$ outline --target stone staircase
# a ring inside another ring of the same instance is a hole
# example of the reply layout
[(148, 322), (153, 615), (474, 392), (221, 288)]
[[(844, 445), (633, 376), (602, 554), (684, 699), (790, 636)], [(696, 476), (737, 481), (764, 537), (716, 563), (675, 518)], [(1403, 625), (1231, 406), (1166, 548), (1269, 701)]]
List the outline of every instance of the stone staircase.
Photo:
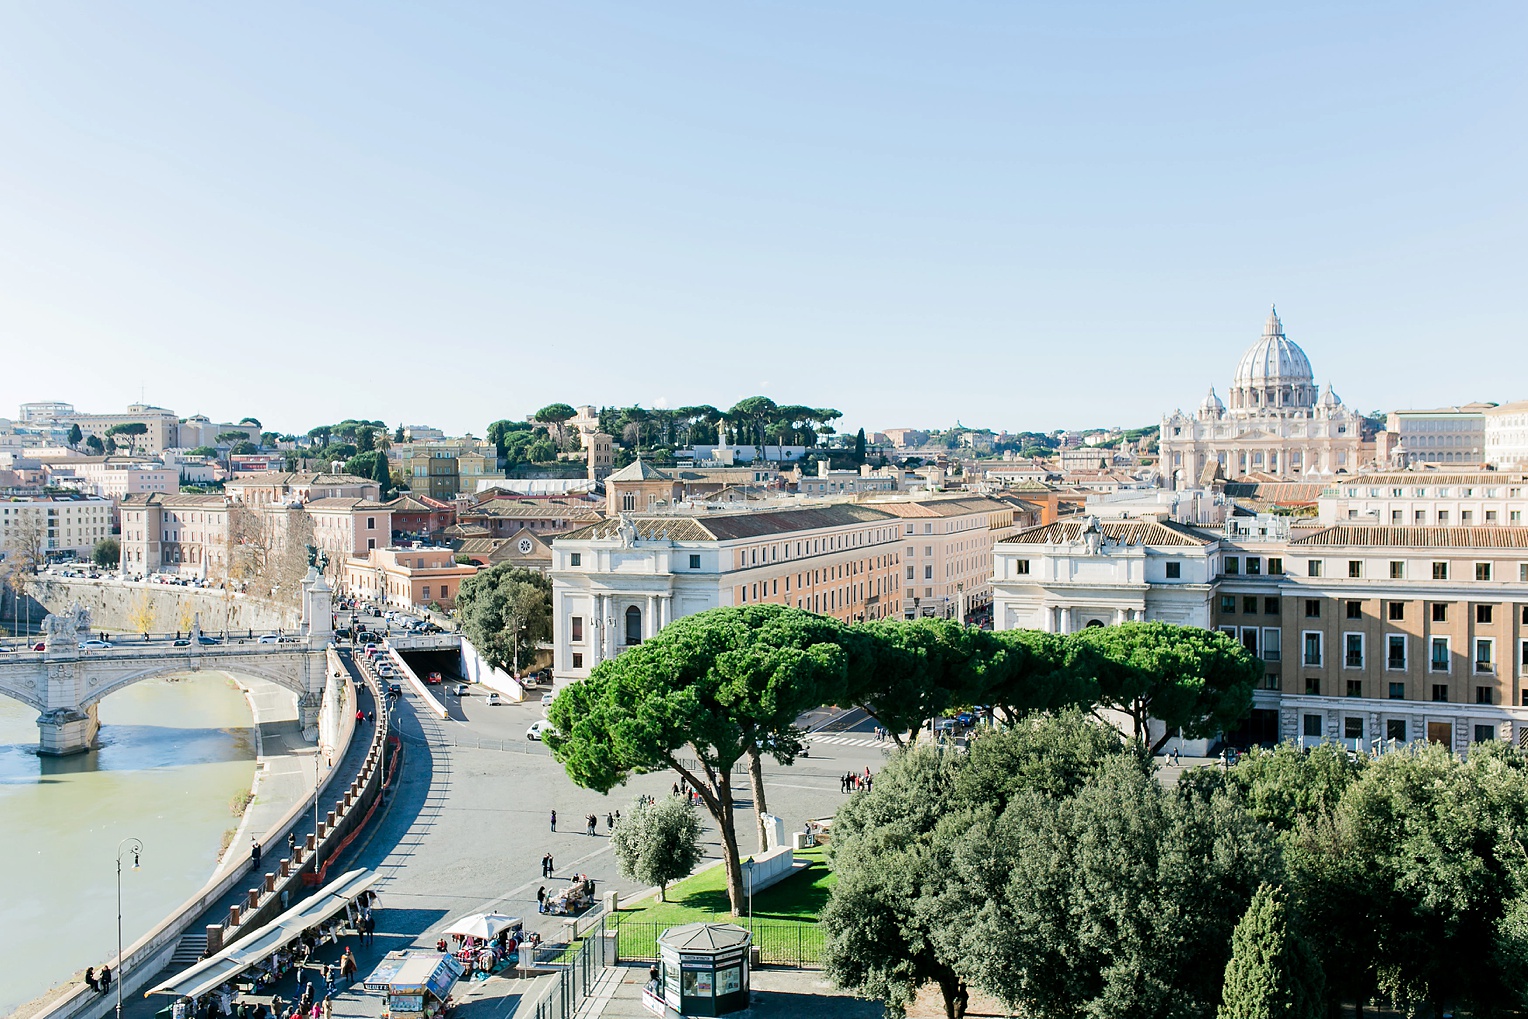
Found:
[(206, 934), (202, 933), (187, 933), (182, 937), (168, 963), (166, 968), (178, 972), (190, 967), (202, 959), (206, 952), (208, 940)]

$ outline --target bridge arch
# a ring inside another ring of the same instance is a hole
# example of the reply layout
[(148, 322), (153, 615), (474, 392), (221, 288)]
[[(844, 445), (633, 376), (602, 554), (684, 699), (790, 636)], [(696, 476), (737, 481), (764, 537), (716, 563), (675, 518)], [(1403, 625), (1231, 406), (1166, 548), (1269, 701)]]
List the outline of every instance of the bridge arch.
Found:
[(220, 672), (262, 679), (302, 696), (320, 691), (322, 687), (322, 665), (318, 674), (316, 688), (310, 690), (309, 679), (310, 662), (305, 661), (307, 655), (293, 655), (285, 661), (289, 668), (273, 668), (264, 661), (241, 658), (231, 661), (219, 658), (210, 662), (191, 664), (184, 662), (164, 661), (144, 664), (118, 675), (88, 677), (79, 706), (85, 708), (95, 705), (112, 694), (143, 681), (166, 676), (214, 672)]

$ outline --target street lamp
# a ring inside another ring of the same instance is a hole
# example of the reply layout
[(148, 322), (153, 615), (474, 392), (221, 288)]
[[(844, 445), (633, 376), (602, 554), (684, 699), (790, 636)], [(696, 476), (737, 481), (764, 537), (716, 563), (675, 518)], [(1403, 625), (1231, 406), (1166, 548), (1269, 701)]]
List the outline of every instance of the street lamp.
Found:
[(117, 857), (117, 956), (118, 970), (116, 975), (117, 981), (117, 996), (115, 1012), (117, 1019), (121, 1019), (122, 1011), (122, 984), (125, 972), (125, 961), (123, 955), (122, 932), (121, 884), (123, 852), (131, 843), (132, 869), (137, 871), (140, 867), (140, 855), (143, 847), (141, 841), (135, 838), (129, 837), (120, 842)]
[(318, 836), (319, 814), (319, 797), (321, 780), (320, 766), (324, 761), (324, 754), (321, 741), (315, 749), (315, 782), (313, 803), (314, 813), (314, 878), (316, 883), (319, 876), (319, 868), (321, 852), (321, 842)]

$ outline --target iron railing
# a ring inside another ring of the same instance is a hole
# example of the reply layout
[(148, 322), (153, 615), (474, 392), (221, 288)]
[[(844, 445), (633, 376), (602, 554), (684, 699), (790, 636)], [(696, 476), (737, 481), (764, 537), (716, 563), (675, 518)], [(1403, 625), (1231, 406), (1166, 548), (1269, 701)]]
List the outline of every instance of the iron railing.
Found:
[[(752, 946), (758, 950), (758, 964), (803, 968), (817, 968), (822, 965), (824, 937), (821, 925), (814, 923), (789, 923), (745, 921), (740, 924), (752, 930)], [(615, 932), (616, 958), (623, 961), (657, 961), (659, 954), (657, 939), (669, 925), (642, 921), (624, 921), (619, 915), (606, 917), (602, 932)]]
[(539, 965), (555, 967), (554, 978), (547, 991), (537, 1003), (534, 1014), (536, 1019), (572, 1019), (586, 997), (590, 995), (604, 968), (610, 960), (605, 959), (605, 938), (592, 937), (570, 946)]

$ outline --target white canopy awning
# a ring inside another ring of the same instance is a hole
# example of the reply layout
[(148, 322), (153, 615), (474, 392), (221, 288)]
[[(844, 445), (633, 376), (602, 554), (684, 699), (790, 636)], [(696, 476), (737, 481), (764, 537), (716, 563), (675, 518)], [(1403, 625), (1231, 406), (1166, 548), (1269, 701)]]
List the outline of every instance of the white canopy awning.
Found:
[(446, 928), (445, 933), (452, 935), (468, 936), (486, 940), (496, 937), (502, 930), (513, 927), (521, 922), (521, 918), (495, 913), (478, 913), (462, 917), (454, 921)]
[(164, 983), (150, 989), (146, 994), (184, 995), (195, 998), (212, 991), (268, 958), (281, 948), (299, 938), (303, 931), (322, 923), (351, 906), (359, 894), (376, 881), (377, 875), (369, 869), (357, 869), (344, 874), (315, 895), (283, 913), (261, 928), (211, 957), (201, 961)]

